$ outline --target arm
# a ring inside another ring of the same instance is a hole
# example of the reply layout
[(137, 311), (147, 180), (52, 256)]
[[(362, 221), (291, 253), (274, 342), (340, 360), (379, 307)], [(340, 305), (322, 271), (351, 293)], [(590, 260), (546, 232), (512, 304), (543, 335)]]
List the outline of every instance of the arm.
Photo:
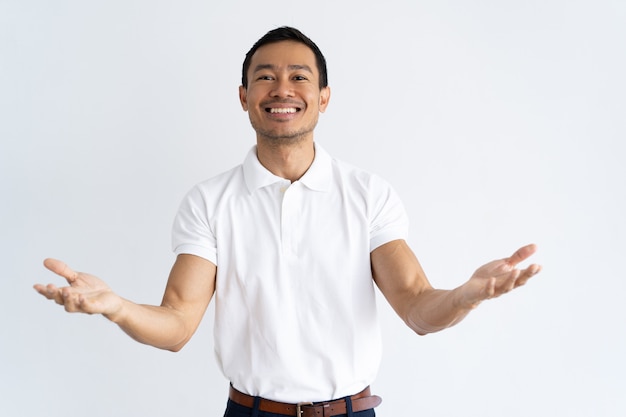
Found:
[(541, 270), (541, 266), (533, 264), (524, 269), (517, 269), (516, 265), (531, 256), (536, 250), (535, 245), (529, 245), (521, 248), (510, 257), (488, 263), (477, 269), (467, 282), (452, 290), (441, 290), (433, 288), (427, 279), (417, 259), (404, 240), (396, 240), (383, 245), (372, 252), (371, 259), (374, 280), (385, 297), (399, 316), (417, 333), (421, 335), (438, 331), (456, 324), (484, 300), (497, 297), (522, 285)]
[(92, 275), (74, 271), (61, 261), (50, 259), (44, 261), (45, 267), (66, 279), (70, 286), (59, 288), (51, 284), (46, 286), (38, 284), (34, 287), (39, 293), (61, 305), (69, 312), (80, 312), (90, 314), (101, 314), (116, 324), (132, 338), (142, 343), (173, 351), (179, 351), (195, 332), (213, 295), (215, 288), (216, 266), (207, 260), (191, 255), (179, 255), (171, 271), (161, 306), (140, 305), (124, 299), (113, 292), (104, 282)]

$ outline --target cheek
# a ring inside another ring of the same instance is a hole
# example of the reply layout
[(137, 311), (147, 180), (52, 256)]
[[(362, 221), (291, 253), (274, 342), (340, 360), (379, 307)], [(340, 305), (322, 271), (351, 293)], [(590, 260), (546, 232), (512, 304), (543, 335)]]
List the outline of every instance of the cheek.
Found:
[(250, 110), (255, 108), (259, 102), (260, 98), (259, 93), (256, 89), (248, 89), (246, 93), (243, 95), (241, 100), (243, 105), (248, 109), (246, 110)]

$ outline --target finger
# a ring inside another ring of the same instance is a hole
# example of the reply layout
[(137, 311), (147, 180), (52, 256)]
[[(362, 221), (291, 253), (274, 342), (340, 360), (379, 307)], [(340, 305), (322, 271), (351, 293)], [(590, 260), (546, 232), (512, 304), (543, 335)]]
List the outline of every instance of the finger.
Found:
[(44, 266), (51, 271), (56, 274), (63, 277), (71, 284), (77, 279), (78, 273), (73, 270), (62, 261), (50, 258), (44, 259)]
[(46, 286), (41, 284), (35, 284), (33, 287), (38, 293), (42, 295), (48, 299), (53, 300), (55, 299), (55, 296), (58, 291), (54, 285), (50, 284)]
[(82, 312), (82, 296), (79, 294), (74, 294), (64, 289), (62, 292), (62, 298), (63, 296), (65, 310), (68, 312)]
[(510, 266), (514, 266), (527, 259), (535, 253), (538, 247), (534, 244), (529, 244), (519, 249), (510, 257), (505, 260)]
[(48, 284), (45, 288), (45, 292), (44, 294), (47, 298), (56, 302), (57, 304), (62, 305), (64, 304), (64, 301), (61, 289), (52, 284)]
[(511, 273), (509, 277), (504, 284), (502, 292), (503, 294), (512, 291), (517, 285), (517, 281), (523, 272), (515, 268)]
[(541, 266), (536, 264), (533, 264), (521, 272), (520, 276), (516, 282), (516, 287), (524, 285), (529, 279), (540, 272), (542, 268)]
[(48, 296), (45, 285), (40, 284), (35, 284), (33, 287), (38, 293), (48, 298)]

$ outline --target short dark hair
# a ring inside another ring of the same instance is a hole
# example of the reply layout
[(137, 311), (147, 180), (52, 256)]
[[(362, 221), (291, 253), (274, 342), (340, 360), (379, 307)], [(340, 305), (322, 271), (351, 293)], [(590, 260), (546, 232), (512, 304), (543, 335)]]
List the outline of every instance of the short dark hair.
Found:
[(245, 89), (248, 86), (247, 73), (250, 67), (252, 57), (257, 50), (261, 47), (268, 44), (284, 41), (294, 41), (304, 44), (312, 50), (316, 58), (316, 62), (319, 74), (319, 85), (320, 89), (328, 86), (328, 79), (326, 61), (321, 51), (314, 42), (300, 31), (292, 27), (284, 26), (272, 30), (267, 33), (255, 43), (246, 55), (243, 63), (242, 74), (242, 84)]

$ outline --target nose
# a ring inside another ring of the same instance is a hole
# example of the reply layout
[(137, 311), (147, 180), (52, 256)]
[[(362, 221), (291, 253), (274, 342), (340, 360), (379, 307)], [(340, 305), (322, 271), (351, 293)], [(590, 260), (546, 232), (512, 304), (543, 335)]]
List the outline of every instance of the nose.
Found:
[(270, 92), (270, 96), (279, 98), (284, 97), (293, 97), (294, 93), (292, 84), (289, 79), (282, 78), (276, 80), (273, 87)]

